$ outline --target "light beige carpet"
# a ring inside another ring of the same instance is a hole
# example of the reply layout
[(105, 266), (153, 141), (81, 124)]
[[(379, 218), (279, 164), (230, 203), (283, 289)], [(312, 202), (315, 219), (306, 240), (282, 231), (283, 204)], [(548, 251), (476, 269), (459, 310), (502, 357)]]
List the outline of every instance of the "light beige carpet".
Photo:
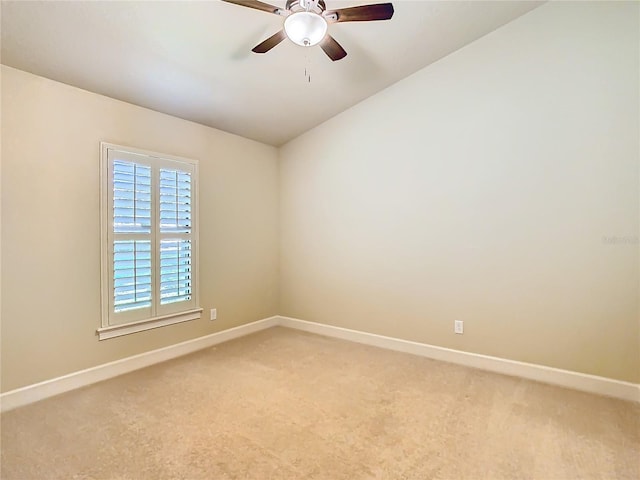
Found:
[(6, 413), (2, 417), (2, 479), (36, 479), (424, 479), (640, 479), (640, 407), (629, 403), (281, 328), (276, 328)]

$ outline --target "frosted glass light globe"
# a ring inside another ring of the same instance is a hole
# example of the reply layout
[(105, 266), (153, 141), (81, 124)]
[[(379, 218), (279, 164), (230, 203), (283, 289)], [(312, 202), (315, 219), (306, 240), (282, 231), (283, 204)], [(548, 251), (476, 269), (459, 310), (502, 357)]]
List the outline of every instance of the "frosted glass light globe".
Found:
[(304, 46), (312, 46), (316, 45), (325, 37), (327, 30), (327, 21), (321, 16), (313, 12), (302, 11), (291, 14), (285, 19), (284, 28), (286, 34), (290, 40), (299, 45)]

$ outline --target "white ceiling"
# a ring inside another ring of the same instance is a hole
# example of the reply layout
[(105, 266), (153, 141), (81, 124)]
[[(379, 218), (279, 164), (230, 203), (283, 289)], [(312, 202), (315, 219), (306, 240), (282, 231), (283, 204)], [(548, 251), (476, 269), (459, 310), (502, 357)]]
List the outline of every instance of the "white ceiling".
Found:
[[(543, 2), (511, 1), (438, 1), (394, 0), (395, 16), (389, 21), (330, 24), (329, 33), (349, 52), (346, 58), (336, 62), (330, 61), (319, 47), (302, 48), (286, 40), (265, 55), (251, 53), (251, 48), (281, 28), (283, 17), (215, 0), (201, 2), (189, 1), (2, 1), (1, 23), (2, 37), (1, 59), (3, 64), (88, 90), (270, 144), (278, 146), (362, 100), (538, 6)], [(363, 1), (325, 0), (329, 9), (381, 2), (385, 0)], [(283, 7), (286, 0), (273, 0), (272, 4)], [(310, 83), (304, 74), (310, 72)]]

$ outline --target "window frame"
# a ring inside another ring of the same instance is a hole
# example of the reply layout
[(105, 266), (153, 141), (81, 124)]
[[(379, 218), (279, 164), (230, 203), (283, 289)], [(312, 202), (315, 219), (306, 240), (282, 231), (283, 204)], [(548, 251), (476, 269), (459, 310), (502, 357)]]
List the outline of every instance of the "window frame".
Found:
[[(100, 199), (101, 221), (101, 326), (97, 330), (99, 340), (107, 339), (200, 318), (203, 310), (199, 305), (199, 257), (198, 162), (194, 160), (105, 142), (100, 143)], [(152, 273), (152, 306), (123, 312), (115, 312), (113, 306), (113, 244), (118, 235), (113, 230), (113, 162), (116, 158), (112, 158), (113, 154), (117, 154), (117, 159), (132, 162), (151, 167), (151, 234), (125, 234), (133, 239), (137, 236), (141, 238), (147, 235), (151, 243)], [(189, 238), (191, 242), (191, 298), (188, 303), (180, 302), (162, 304), (160, 300), (160, 281), (159, 277), (160, 241), (167, 236), (171, 238)], [(191, 173), (191, 234), (160, 233), (159, 171), (163, 169), (179, 169)]]

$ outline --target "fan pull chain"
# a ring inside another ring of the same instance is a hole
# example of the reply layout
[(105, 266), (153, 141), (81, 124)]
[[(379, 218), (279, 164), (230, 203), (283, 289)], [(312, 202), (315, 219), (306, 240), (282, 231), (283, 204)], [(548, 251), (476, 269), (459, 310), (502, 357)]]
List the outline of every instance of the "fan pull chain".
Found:
[(304, 74), (306, 79), (307, 77), (307, 82), (310, 83), (311, 83), (311, 77), (309, 65), (309, 59), (308, 54), (305, 54), (305, 65)]

